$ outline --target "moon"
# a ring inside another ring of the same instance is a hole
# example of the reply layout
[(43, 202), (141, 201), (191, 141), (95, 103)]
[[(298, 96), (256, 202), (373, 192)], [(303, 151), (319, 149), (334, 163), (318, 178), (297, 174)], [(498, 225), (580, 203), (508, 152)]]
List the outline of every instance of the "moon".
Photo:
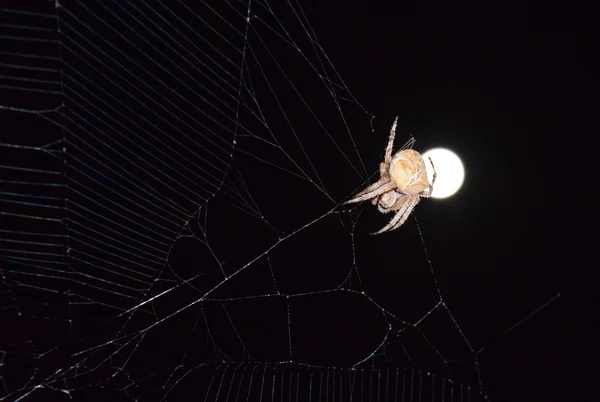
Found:
[(465, 175), (464, 166), (459, 156), (451, 150), (444, 148), (437, 148), (426, 151), (422, 155), (426, 163), (427, 173), (430, 183), (433, 177), (433, 170), (429, 161), (429, 157), (433, 162), (437, 175), (435, 183), (433, 187), (432, 197), (440, 199), (451, 197), (460, 189), (463, 183)]

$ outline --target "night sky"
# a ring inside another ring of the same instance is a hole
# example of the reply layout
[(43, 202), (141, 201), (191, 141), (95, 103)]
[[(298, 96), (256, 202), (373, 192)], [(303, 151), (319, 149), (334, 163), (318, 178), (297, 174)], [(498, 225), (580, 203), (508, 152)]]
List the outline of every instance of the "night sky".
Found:
[[(465, 4), (384, 2), (301, 1), (303, 25), (284, 3), (271, 4), (276, 20), (257, 2), (251, 13), (253, 27), (243, 41), (203, 6), (194, 9), (246, 53), (238, 105), (222, 94), (223, 108), (231, 106), (233, 121), (206, 107), (190, 91), (200, 82), (169, 80), (179, 53), (160, 57), (155, 65), (127, 48), (135, 33), (117, 34), (88, 16), (94, 12), (126, 33), (110, 9), (134, 27), (132, 7), (116, 8), (111, 0), (105, 9), (68, 2), (61, 11), (61, 77), (34, 76), (59, 82), (59, 96), (1, 88), (1, 105), (31, 109), (51, 109), (63, 103), (62, 111), (44, 116), (0, 109), (1, 143), (40, 146), (62, 137), (68, 151), (57, 158), (0, 147), (1, 164), (64, 171), (55, 194), (66, 209), (55, 217), (63, 226), (2, 217), (6, 240), (16, 231), (64, 233), (69, 273), (55, 281), (22, 275), (31, 268), (14, 263), (14, 243), (3, 242), (2, 298), (3, 308), (0, 365), (10, 400), (21, 396), (32, 367), (40, 367), (42, 379), (85, 358), (81, 374), (30, 394), (25, 400), (67, 397), (51, 389), (71, 389), (73, 398), (157, 398), (152, 382), (170, 383), (163, 374), (179, 364), (197, 374), (180, 378), (168, 397), (203, 399), (200, 363), (217, 364), (226, 356), (234, 361), (282, 362), (288, 359), (320, 367), (349, 367), (383, 345), (361, 368), (407, 368), (454, 378), (484, 392), (491, 401), (575, 401), (582, 390), (571, 350), (574, 341), (572, 308), (565, 292), (575, 281), (566, 273), (576, 265), (577, 229), (574, 217), (579, 195), (572, 190), (576, 169), (576, 134), (568, 117), (574, 112), (575, 77), (587, 73), (573, 45), (577, 34), (558, 9), (532, 7), (525, 2), (474, 6)], [(134, 303), (109, 294), (110, 285), (131, 285), (114, 273), (127, 263), (103, 251), (80, 239), (108, 232), (100, 214), (88, 222), (81, 206), (105, 196), (128, 208), (108, 218), (126, 227), (144, 218), (160, 223), (169, 213), (142, 206), (145, 196), (134, 202), (111, 195), (111, 183), (124, 183), (114, 171), (101, 170), (100, 155), (106, 155), (178, 206), (181, 219), (190, 219), (166, 244), (166, 264), (149, 276), (149, 290)], [(392, 121), (398, 115), (396, 150), (412, 136), (419, 151), (440, 147), (450, 148), (462, 158), (466, 172), (463, 188), (453, 198), (422, 200), (406, 223), (395, 232), (369, 236), (390, 220), (369, 203), (349, 206), (340, 205), (377, 176)], [(161, 105), (146, 107), (128, 99), (130, 77), (117, 71), (124, 65), (157, 90), (142, 102), (165, 95)], [(45, 180), (28, 171), (12, 177), (3, 169), (3, 212), (26, 214), (30, 207), (14, 206), (6, 192), (38, 192), (8, 182)], [(198, 198), (173, 195), (170, 191), (197, 175), (215, 175), (218, 183), (199, 187)], [(146, 173), (166, 171), (156, 159), (150, 169), (134, 162), (162, 155), (174, 155), (172, 182)], [(216, 133), (215, 160), (205, 159), (204, 136), (193, 136), (196, 118)], [(39, 44), (2, 38), (10, 52), (40, 52)], [(6, 24), (33, 24), (25, 17), (2, 11), (5, 35), (15, 35)], [(115, 46), (84, 47), (94, 40), (77, 17)], [(93, 254), (113, 273), (86, 271), (85, 260)], [(135, 134), (157, 146), (143, 155), (130, 140)], [(149, 35), (138, 51), (151, 53), (166, 46)], [(105, 278), (92, 289), (74, 271)], [(214, 10), (239, 24), (239, 16), (221, 4)], [(85, 62), (87, 51), (100, 55), (108, 64)], [(312, 30), (323, 53), (307, 40), (306, 31)], [(216, 44), (220, 39), (200, 26), (196, 29)], [(113, 56), (122, 45), (133, 60)], [(189, 23), (194, 19), (175, 6), (173, 10)], [(284, 42), (273, 32), (286, 33), (295, 43)], [(202, 55), (205, 49), (199, 43), (189, 54)], [(309, 59), (325, 77), (320, 77), (304, 61)], [(16, 87), (15, 80), (2, 78), (1, 85)], [(219, 348), (210, 347), (205, 325)], [(22, 74), (7, 67), (3, 77)], [(163, 79), (174, 91), (168, 92), (157, 79)], [(53, 13), (48, 6), (31, 11)], [(116, 371), (128, 373), (106, 381)], [(132, 335), (147, 328), (141, 340)], [(225, 274), (233, 279), (218, 286)]]
[[(411, 132), (417, 140), (416, 149), (447, 147), (459, 152), (466, 166), (466, 182), (460, 194), (448, 200), (427, 200), (416, 208), (433, 263), (446, 282), (445, 299), (469, 324), (470, 333), (486, 351), (481, 353), (482, 375), (489, 379), (490, 397), (502, 400), (575, 400), (578, 389), (571, 381), (578, 375), (564, 370), (570, 358), (571, 330), (565, 315), (569, 305), (564, 294), (506, 335), (506, 330), (565, 288), (573, 279), (560, 274), (573, 267), (577, 239), (574, 217), (578, 195), (557, 190), (558, 183), (572, 182), (576, 154), (571, 117), (578, 89), (572, 77), (587, 74), (574, 45), (576, 32), (566, 18), (550, 7), (537, 8), (520, 2), (489, 5), (424, 3), (392, 6), (384, 2), (339, 7), (335, 1), (329, 6), (314, 5), (306, 11), (315, 17), (316, 32), (334, 64), (367, 110), (376, 111), (375, 131), (383, 136), (396, 113), (399, 117), (399, 132)], [(368, 153), (383, 154), (384, 138), (363, 151), (372, 166), (376, 166)], [(394, 233), (376, 241), (394, 242)], [(376, 215), (369, 204), (364, 214)]]

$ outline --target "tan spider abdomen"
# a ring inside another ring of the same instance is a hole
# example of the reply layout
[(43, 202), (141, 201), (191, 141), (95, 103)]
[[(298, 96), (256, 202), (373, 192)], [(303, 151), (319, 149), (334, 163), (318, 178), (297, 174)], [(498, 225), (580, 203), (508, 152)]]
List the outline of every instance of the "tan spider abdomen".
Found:
[(412, 149), (408, 149), (398, 152), (392, 159), (389, 170), (390, 177), (398, 188), (405, 193), (412, 194), (417, 194), (427, 189), (430, 185), (427, 177), (426, 166), (420, 153)]

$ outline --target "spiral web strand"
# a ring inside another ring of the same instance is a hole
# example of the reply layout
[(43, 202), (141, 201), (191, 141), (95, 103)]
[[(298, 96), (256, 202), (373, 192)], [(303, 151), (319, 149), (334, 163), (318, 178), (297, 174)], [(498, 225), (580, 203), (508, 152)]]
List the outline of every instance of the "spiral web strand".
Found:
[[(404, 317), (401, 309), (390, 307), (368, 289), (375, 268), (362, 258), (366, 249), (358, 244), (360, 208), (341, 210), (340, 204), (369, 178), (354, 132), (370, 132), (373, 117), (359, 104), (339, 76), (298, 4), (275, 5), (256, 0), (221, 4), (132, 2), (48, 2), (45, 10), (1, 9), (20, 23), (3, 25), (2, 39), (11, 47), (2, 53), (0, 84), (3, 117), (13, 122), (12, 131), (2, 141), (2, 321), (12, 328), (0, 345), (0, 400), (25, 400), (29, 397), (110, 392), (133, 399), (176, 399), (192, 388), (205, 400), (475, 400), (483, 396), (476, 352), (444, 301), (419, 228), (405, 235), (417, 262), (407, 259), (407, 282), (414, 281), (425, 301)], [(471, 371), (470, 386), (456, 381), (446, 372), (452, 361), (447, 354), (464, 356)], [(346, 184), (331, 170), (333, 165), (351, 173)], [(372, 334), (360, 335), (360, 327), (372, 326)]]

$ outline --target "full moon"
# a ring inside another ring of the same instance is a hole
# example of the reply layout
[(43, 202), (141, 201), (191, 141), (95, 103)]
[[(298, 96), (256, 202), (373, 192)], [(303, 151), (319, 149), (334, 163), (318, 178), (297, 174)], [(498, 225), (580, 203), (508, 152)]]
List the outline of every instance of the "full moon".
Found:
[(436, 181), (433, 188), (432, 197), (438, 199), (451, 197), (460, 189), (463, 183), (465, 174), (463, 163), (457, 154), (448, 149), (442, 148), (437, 148), (426, 151), (422, 154), (426, 164), (428, 177), (431, 183), (433, 176), (433, 170), (428, 158), (433, 161), (437, 175)]

